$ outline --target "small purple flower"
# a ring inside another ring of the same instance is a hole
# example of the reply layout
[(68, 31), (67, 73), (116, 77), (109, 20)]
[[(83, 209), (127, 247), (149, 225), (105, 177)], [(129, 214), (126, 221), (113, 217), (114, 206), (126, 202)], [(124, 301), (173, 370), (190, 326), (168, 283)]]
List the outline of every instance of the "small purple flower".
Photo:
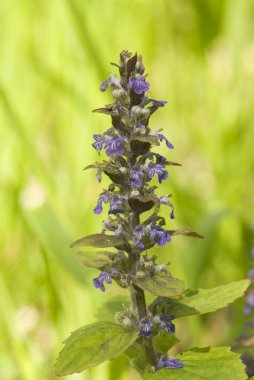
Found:
[(157, 238), (157, 244), (160, 246), (164, 246), (167, 242), (171, 242), (171, 235), (165, 231), (162, 227), (158, 226), (151, 227), (150, 240), (153, 240)]
[(251, 293), (247, 294), (246, 298), (247, 304), (245, 307), (244, 312), (246, 315), (250, 314), (252, 310), (254, 307), (254, 296), (253, 292), (249, 292)]
[(167, 196), (158, 196), (159, 200), (160, 200), (160, 204), (169, 205), (167, 206), (171, 207), (170, 218), (172, 219), (176, 218), (174, 216), (174, 207), (172, 203), (167, 199), (169, 197)]
[(175, 332), (175, 326), (172, 322), (173, 319), (175, 319), (174, 315), (172, 315), (162, 314), (160, 317), (160, 322), (161, 322), (159, 327), (159, 331), (166, 329), (166, 331), (170, 334)]
[(130, 172), (130, 176), (129, 181), (130, 184), (136, 186), (134, 187), (141, 188), (142, 186), (142, 180), (144, 176), (144, 174), (140, 168), (139, 166), (133, 166)]
[(124, 152), (124, 148), (119, 144), (125, 140), (124, 138), (117, 135), (115, 136), (106, 142), (104, 148), (105, 146), (107, 156), (111, 157), (115, 155), (122, 155)]
[(144, 226), (140, 225), (136, 227), (134, 231), (135, 238), (134, 239), (134, 244), (138, 246), (140, 248), (144, 248), (144, 243), (143, 245), (142, 238), (143, 238), (145, 234), (145, 230)]
[(92, 145), (97, 151), (99, 155), (101, 150), (102, 150), (104, 142), (105, 142), (104, 136), (100, 135), (96, 135), (97, 134), (93, 135), (93, 136), (95, 140), (95, 141)]
[(102, 82), (100, 86), (100, 91), (105, 92), (109, 85), (110, 84), (111, 84), (116, 87), (121, 88), (120, 82), (114, 75), (110, 75), (110, 78)]
[(161, 164), (157, 164), (149, 163), (148, 166), (148, 176), (150, 179), (153, 178), (155, 174), (157, 174), (159, 182), (160, 183), (162, 183), (162, 181), (167, 179), (168, 177), (168, 173), (166, 170), (162, 170), (165, 168), (165, 165)]
[(100, 214), (102, 211), (102, 203), (105, 202), (103, 203), (108, 203), (109, 199), (109, 196), (105, 194), (104, 194), (100, 196), (98, 200), (97, 204), (93, 211), (96, 214)]
[(101, 83), (100, 87), (100, 91), (105, 92), (110, 82), (110, 80), (108, 79), (106, 80), (105, 80)]
[(113, 214), (122, 213), (123, 211), (122, 199), (116, 196), (112, 198), (110, 202), (110, 208), (108, 214)]
[(163, 367), (171, 369), (181, 368), (185, 365), (180, 361), (180, 359), (175, 358), (171, 358), (166, 355), (161, 356), (161, 357), (157, 366), (159, 368), (163, 368)]
[(156, 159), (156, 163), (160, 163), (159, 164), (163, 163), (167, 160), (164, 156), (158, 155), (157, 155)]
[(248, 272), (248, 276), (247, 274), (248, 280), (249, 278), (251, 282), (254, 283), (254, 268), (253, 268)]
[(148, 339), (152, 337), (153, 336), (153, 332), (152, 331), (153, 325), (149, 320), (145, 319), (140, 322), (140, 326), (139, 335), (140, 335)]
[(129, 81), (127, 88), (133, 88), (134, 92), (137, 94), (141, 94), (144, 92), (149, 90), (150, 86), (148, 82), (145, 82), (145, 76), (142, 76), (138, 77), (132, 77)]
[(93, 279), (93, 284), (95, 288), (99, 288), (102, 292), (105, 292), (104, 280), (107, 284), (112, 284), (112, 282), (111, 277), (110, 279), (111, 274), (106, 272), (101, 272), (99, 276), (97, 278)]
[(166, 146), (170, 149), (174, 149), (174, 146), (173, 145), (164, 135), (157, 132), (152, 132), (149, 134), (156, 136), (159, 140), (161, 143), (164, 139), (166, 143)]

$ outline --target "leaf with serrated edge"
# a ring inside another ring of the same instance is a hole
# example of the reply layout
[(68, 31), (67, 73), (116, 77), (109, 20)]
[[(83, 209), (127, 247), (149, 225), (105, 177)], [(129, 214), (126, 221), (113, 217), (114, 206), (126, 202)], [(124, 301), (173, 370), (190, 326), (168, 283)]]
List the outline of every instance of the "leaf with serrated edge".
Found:
[(64, 342), (65, 345), (63, 349), (60, 353), (56, 365), (56, 376), (63, 376), (81, 372), (88, 368), (96, 366), (105, 361), (113, 359), (125, 351), (138, 337), (136, 331), (127, 331), (122, 326), (109, 322), (98, 322), (82, 327), (71, 334)]
[[(199, 314), (203, 314), (212, 312), (224, 307), (236, 300), (238, 298), (242, 296), (249, 285), (250, 281), (246, 279), (244, 280), (234, 282), (224, 285), (209, 289), (186, 290), (182, 298), (173, 302), (172, 305), (170, 303), (170, 314), (174, 314), (175, 318)], [(158, 298), (157, 304), (162, 307), (166, 304), (169, 302), (167, 300), (160, 302)]]
[(144, 380), (215, 380), (246, 380), (247, 376), (244, 369), (245, 368), (238, 354), (231, 351), (229, 347), (217, 347), (215, 348), (195, 349), (185, 352), (179, 356), (180, 361), (184, 363), (184, 367), (175, 369), (161, 369), (154, 373), (146, 373), (144, 376)]
[(121, 245), (123, 242), (121, 238), (116, 236), (103, 234), (92, 234), (94, 235), (89, 235), (77, 240), (70, 245), (70, 249), (71, 248), (78, 246), (87, 246), (101, 248), (111, 247), (115, 247)]
[(136, 284), (144, 290), (148, 291), (154, 295), (168, 297), (173, 298), (178, 297), (183, 294), (184, 288), (184, 283), (182, 280), (172, 277), (167, 273), (161, 273), (152, 277), (138, 278), (132, 279)]

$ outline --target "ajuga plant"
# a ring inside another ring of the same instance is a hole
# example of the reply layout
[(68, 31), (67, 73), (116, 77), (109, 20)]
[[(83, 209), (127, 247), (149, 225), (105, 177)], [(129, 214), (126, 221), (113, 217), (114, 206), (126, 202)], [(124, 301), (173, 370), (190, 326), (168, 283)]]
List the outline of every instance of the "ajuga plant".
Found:
[(246, 366), (246, 371), (250, 379), (254, 374), (254, 248), (252, 248), (251, 253), (251, 261), (252, 269), (248, 272), (247, 276), (250, 281), (250, 285), (247, 290), (245, 294), (245, 299), (246, 303), (243, 311), (246, 316), (246, 320), (243, 326), (240, 334), (237, 339), (233, 342), (232, 347), (233, 350), (241, 354), (241, 358)]
[[(93, 284), (97, 291), (104, 292), (115, 283), (126, 291), (126, 299), (112, 296), (98, 312), (98, 321), (74, 331), (65, 341), (56, 363), (56, 375), (61, 376), (77, 373), (124, 354), (128, 356), (131, 363), (145, 380), (173, 379), (203, 380), (205, 379), (238, 380), (246, 378), (244, 366), (236, 353), (231, 352), (229, 347), (205, 348), (193, 348), (174, 356), (171, 352), (178, 352), (175, 323), (176, 318), (212, 312), (223, 307), (242, 295), (250, 281), (244, 280), (210, 289), (185, 290), (184, 282), (171, 274), (166, 263), (149, 251), (155, 246), (164, 247), (170, 260), (170, 242), (175, 235), (201, 237), (198, 233), (188, 230), (174, 230), (170, 225), (174, 215), (171, 194), (162, 194), (156, 182), (160, 184), (168, 179), (168, 168), (180, 165), (158, 153), (161, 144), (166, 144), (169, 157), (174, 147), (159, 127), (154, 129), (149, 126), (151, 116), (159, 109), (165, 106), (167, 102), (150, 98), (149, 91), (150, 87), (141, 57), (124, 51), (120, 55), (120, 64), (112, 64), (119, 69), (119, 77), (112, 74), (99, 86), (102, 92), (110, 89), (114, 102), (94, 111), (110, 116), (112, 126), (102, 134), (94, 134), (93, 146), (99, 154), (104, 151), (108, 159), (86, 166), (97, 170), (96, 179), (101, 182), (103, 174), (110, 178), (111, 183), (100, 195), (93, 212), (99, 215), (106, 206), (108, 210), (108, 218), (102, 222), (103, 228), (100, 233), (86, 236), (74, 242), (71, 247), (91, 246), (102, 250), (78, 253), (83, 265), (98, 269), (100, 273), (93, 279)], [(167, 218), (160, 216), (160, 210), (165, 207), (169, 209)]]

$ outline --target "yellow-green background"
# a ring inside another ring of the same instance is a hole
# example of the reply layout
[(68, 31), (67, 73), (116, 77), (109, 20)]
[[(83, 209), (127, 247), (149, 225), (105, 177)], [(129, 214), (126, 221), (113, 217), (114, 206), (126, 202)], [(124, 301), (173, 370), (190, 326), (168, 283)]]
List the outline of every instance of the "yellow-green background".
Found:
[[(161, 262), (171, 260), (171, 273), (185, 279), (187, 287), (208, 287), (244, 278), (248, 269), (248, 252), (252, 243), (253, 204), (254, 80), (254, 4), (252, 0), (7, 0), (0, 0), (0, 183), (1, 189), (0, 204), (1, 214), (0, 237), (1, 253), (0, 304), (0, 380), (55, 380), (53, 366), (62, 341), (73, 330), (95, 320), (94, 313), (103, 301), (118, 293), (117, 285), (111, 285), (104, 294), (91, 286), (91, 279), (97, 275), (96, 271), (83, 269), (76, 260), (75, 253), (68, 248), (69, 243), (77, 238), (100, 230), (103, 216), (95, 216), (92, 211), (103, 185), (97, 183), (94, 171), (81, 172), (84, 166), (98, 159), (96, 151), (91, 147), (93, 133), (101, 133), (110, 126), (110, 120), (104, 115), (92, 114), (90, 110), (110, 102), (110, 95), (98, 91), (99, 84), (115, 69), (108, 64), (118, 61), (118, 54), (124, 49), (142, 53), (151, 85), (151, 97), (169, 101), (168, 105), (151, 118), (151, 128), (164, 128), (164, 132), (176, 148), (172, 152), (162, 146), (161, 151), (171, 159), (182, 163), (183, 167), (170, 169), (170, 179), (160, 187), (159, 194), (173, 193), (176, 212), (176, 223), (172, 226), (193, 228), (207, 237), (202, 241), (179, 237), (162, 249), (153, 249)], [(231, 308), (202, 318), (194, 317), (177, 322), (177, 335), (183, 340), (180, 349), (195, 345), (228, 344), (239, 332), (244, 319), (242, 315), (243, 302), (238, 302)], [(68, 378), (96, 380), (138, 379), (136, 373), (128, 368), (125, 359), (120, 358), (115, 364), (107, 363), (81, 374)]]

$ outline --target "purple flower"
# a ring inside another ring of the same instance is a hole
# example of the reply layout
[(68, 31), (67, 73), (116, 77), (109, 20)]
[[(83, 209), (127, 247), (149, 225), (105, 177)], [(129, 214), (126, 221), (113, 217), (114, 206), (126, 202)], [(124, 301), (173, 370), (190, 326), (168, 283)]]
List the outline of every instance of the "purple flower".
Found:
[(105, 92), (110, 82), (110, 80), (108, 79), (104, 81), (103, 81), (100, 86), (100, 91)]
[(111, 84), (116, 87), (121, 88), (120, 82), (114, 75), (110, 75), (110, 78), (102, 82), (100, 86), (100, 91), (105, 92), (109, 85), (110, 84)]
[(124, 138), (117, 135), (115, 136), (106, 142), (104, 148), (105, 146), (107, 156), (111, 157), (115, 155), (122, 155), (124, 152), (124, 148), (119, 144), (126, 139), (124, 139)]
[(93, 136), (95, 140), (95, 141), (92, 145), (97, 151), (99, 155), (101, 150), (102, 150), (104, 142), (105, 142), (104, 136), (100, 135), (96, 135), (97, 134), (93, 135)]
[(160, 183), (162, 183), (162, 181), (167, 179), (168, 177), (168, 173), (166, 170), (162, 170), (165, 168), (165, 165), (161, 164), (157, 164), (149, 163), (148, 166), (148, 176), (150, 179), (153, 178), (155, 174), (157, 174), (159, 182)]
[(100, 196), (98, 200), (97, 204), (93, 211), (96, 214), (100, 214), (102, 211), (102, 203), (105, 202), (103, 203), (108, 203), (109, 199), (109, 196), (105, 194), (104, 194)]
[(129, 184), (133, 185), (138, 188), (141, 188), (142, 186), (142, 179), (144, 176), (144, 174), (141, 169), (137, 166), (133, 166), (130, 172)]
[(141, 225), (140, 225), (136, 227), (134, 231), (135, 238), (134, 239), (134, 244), (138, 246), (140, 248), (144, 248), (144, 243), (143, 245), (142, 239), (145, 235), (145, 227)]
[(169, 205), (167, 206), (171, 207), (170, 218), (172, 219), (176, 218), (174, 216), (174, 208), (172, 203), (167, 199), (169, 197), (167, 196), (158, 196), (159, 200), (160, 200), (160, 204)]
[(138, 77), (132, 77), (129, 81), (127, 88), (133, 88), (134, 92), (137, 94), (141, 94), (144, 92), (149, 90), (150, 86), (148, 82), (145, 82), (145, 76), (142, 76)]
[(112, 283), (111, 277), (110, 279), (111, 274), (106, 272), (101, 272), (99, 276), (97, 278), (93, 279), (93, 284), (95, 288), (99, 288), (103, 293), (105, 290), (104, 281), (109, 284), (113, 284)]
[(174, 147), (170, 141), (169, 143), (169, 141), (164, 135), (157, 132), (152, 132), (149, 134), (156, 136), (159, 140), (161, 143), (164, 139), (166, 143), (166, 146), (170, 149), (174, 149)]
[(123, 211), (122, 203), (122, 199), (116, 196), (112, 198), (110, 202), (110, 208), (108, 214), (113, 214), (122, 213)]
[(124, 223), (119, 222), (116, 226), (113, 220), (113, 224), (111, 219), (107, 219), (105, 220), (104, 220), (102, 224), (103, 224), (104, 229), (103, 231), (107, 230), (115, 233), (116, 236), (119, 236), (123, 234), (124, 233), (123, 224)]
[(163, 368), (163, 367), (171, 369), (181, 368), (185, 365), (180, 361), (180, 359), (175, 358), (171, 358), (166, 355), (161, 356), (161, 357), (157, 366), (159, 368)]
[(175, 326), (172, 322), (173, 319), (175, 319), (174, 315), (171, 315), (163, 314), (160, 316), (160, 320), (161, 322), (159, 327), (159, 331), (166, 329), (169, 334), (170, 332), (170, 334), (175, 332)]
[(249, 315), (254, 307), (254, 296), (253, 292), (250, 292), (246, 297), (247, 305), (245, 306), (244, 313), (248, 315), (248, 313)]
[(247, 278), (248, 276), (248, 280), (249, 278), (253, 284), (254, 282), (254, 268), (252, 268), (248, 273)]
[(164, 139), (166, 143), (166, 146), (170, 149), (174, 149), (174, 147), (172, 143), (170, 142), (169, 141), (164, 135), (160, 134), (158, 134), (158, 138), (161, 143)]
[(167, 242), (171, 242), (171, 235), (165, 231), (162, 227), (158, 226), (153, 226), (155, 227), (152, 227), (150, 235), (150, 240), (153, 240), (157, 238), (157, 244), (160, 246), (164, 246)]
[(153, 325), (149, 320), (145, 319), (140, 322), (140, 326), (139, 335), (140, 335), (148, 339), (152, 337), (153, 333), (152, 332)]

